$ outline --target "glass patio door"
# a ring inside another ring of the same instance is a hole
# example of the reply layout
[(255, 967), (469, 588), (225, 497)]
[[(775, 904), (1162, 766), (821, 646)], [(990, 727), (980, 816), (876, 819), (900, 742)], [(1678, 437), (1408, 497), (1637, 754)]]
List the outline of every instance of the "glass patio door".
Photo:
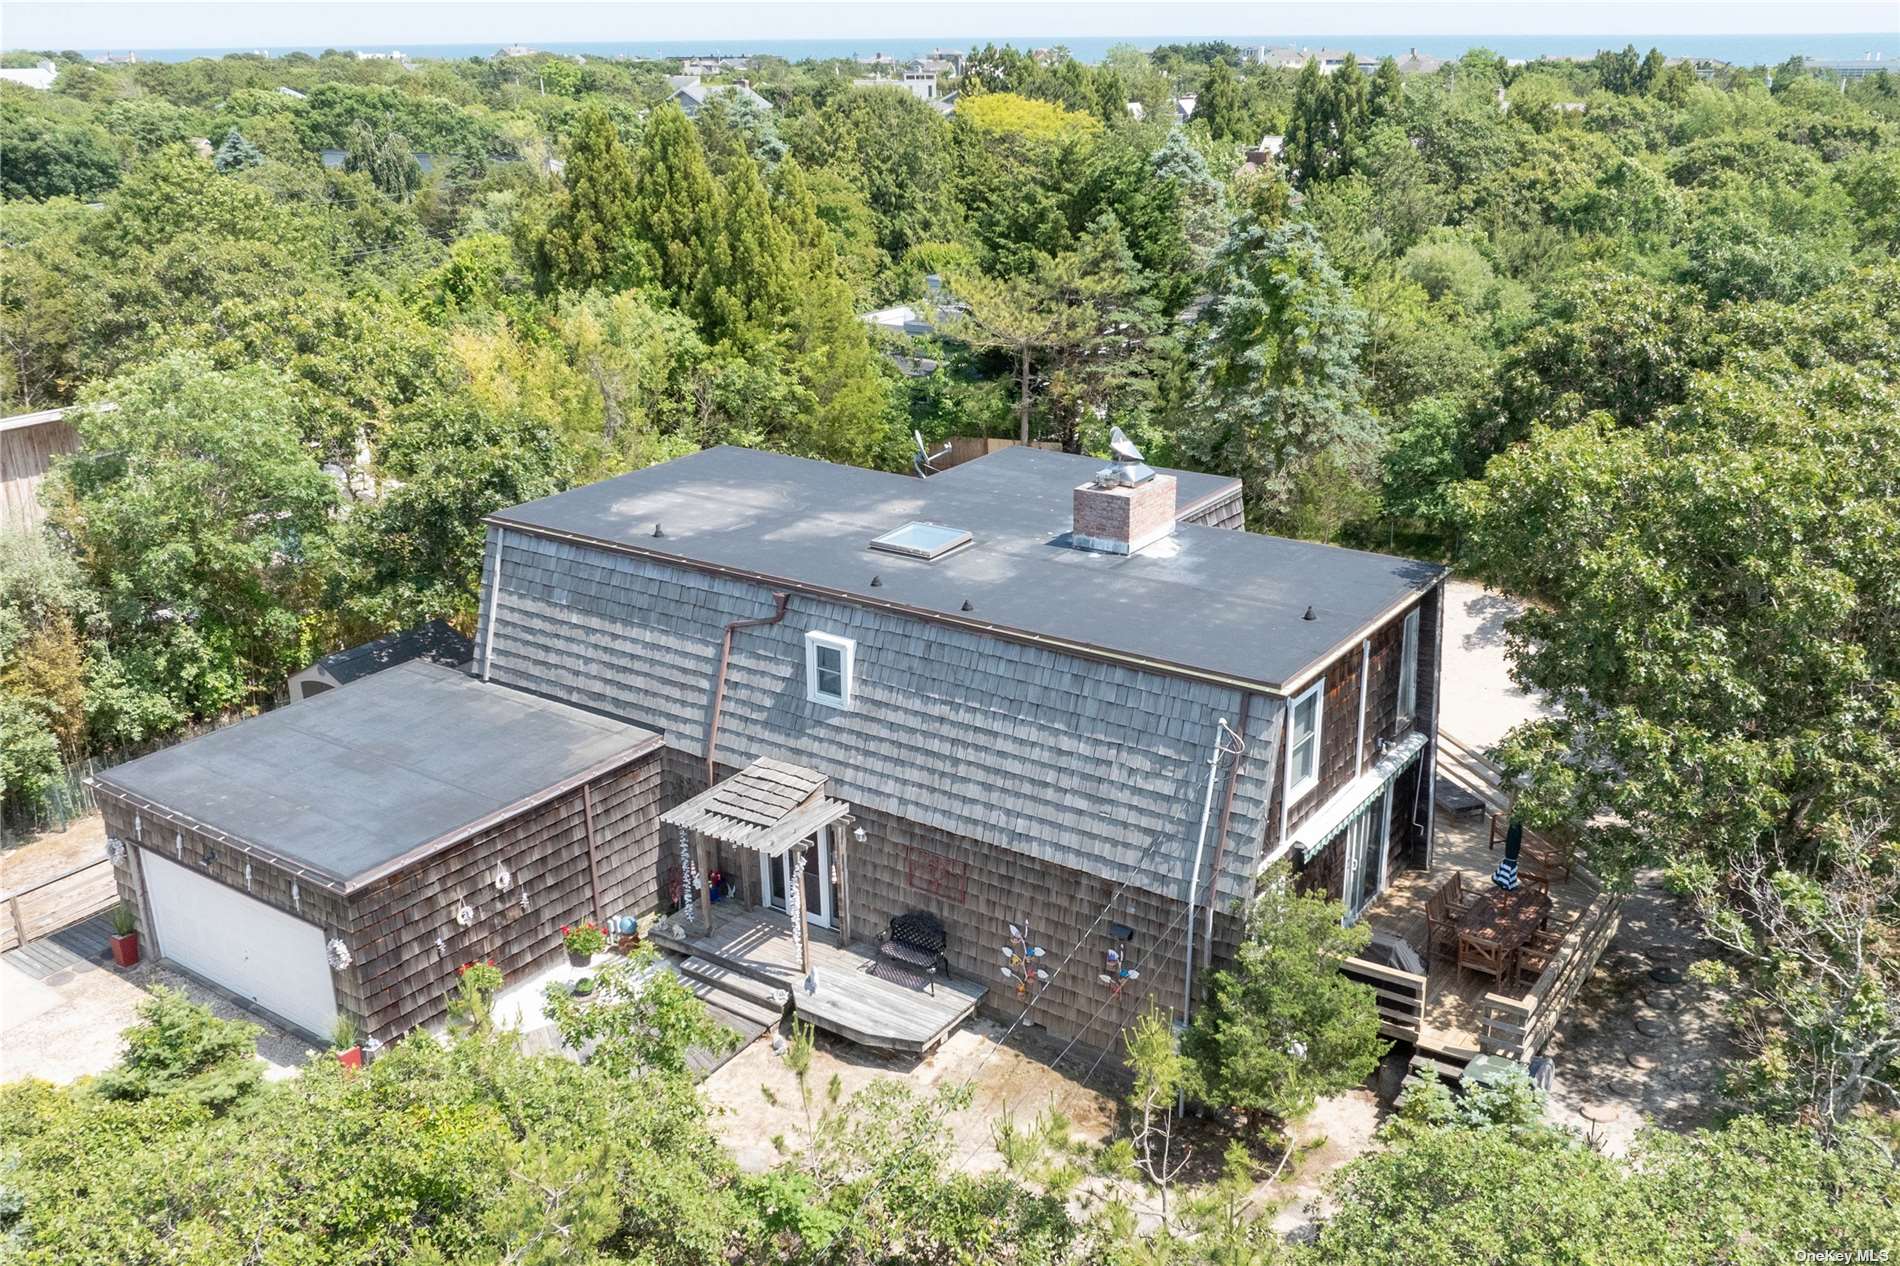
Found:
[[(833, 926), (833, 887), (831, 881), (830, 827), (819, 831), (816, 846), (806, 850), (807, 864), (804, 877), (804, 906), (808, 923), (827, 928)], [(760, 857), (762, 887), (768, 905), (775, 909), (788, 912), (791, 877), (792, 854), (788, 852), (775, 858)]]
[(1389, 785), (1347, 828), (1345, 844), (1345, 871), (1342, 894), (1347, 913), (1344, 922), (1353, 924), (1384, 889), (1386, 881), (1386, 844), (1388, 838), (1391, 794)]

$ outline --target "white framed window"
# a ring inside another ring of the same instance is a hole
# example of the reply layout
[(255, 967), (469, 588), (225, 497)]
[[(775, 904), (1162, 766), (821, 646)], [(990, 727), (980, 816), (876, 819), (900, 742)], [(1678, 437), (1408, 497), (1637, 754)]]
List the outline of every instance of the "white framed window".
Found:
[(855, 645), (853, 640), (813, 630), (805, 635), (807, 697), (810, 701), (841, 709), (851, 708)]
[(1323, 677), (1293, 700), (1290, 710), (1286, 797), (1289, 804), (1318, 785), (1322, 718), (1322, 703), (1325, 681)]
[(1397, 703), (1397, 716), (1400, 721), (1412, 721), (1416, 715), (1417, 678), (1421, 611), (1415, 607), (1404, 619)]

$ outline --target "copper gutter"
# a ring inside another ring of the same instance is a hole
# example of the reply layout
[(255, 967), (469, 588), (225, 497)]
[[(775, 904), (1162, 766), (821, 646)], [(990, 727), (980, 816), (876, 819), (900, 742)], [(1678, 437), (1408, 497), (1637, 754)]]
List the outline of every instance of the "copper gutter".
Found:
[[(1218, 903), (1217, 882), (1227, 843), (1229, 824), (1242, 761), (1246, 758), (1244, 750), (1237, 754), (1224, 791), (1217, 832), (1217, 842), (1207, 888), (1208, 898), (1204, 932), (1201, 949), (1202, 969), (1207, 970), (1211, 962), (1215, 907)], [(1242, 744), (1246, 742), (1247, 730), (1252, 692), (1244, 692), (1241, 699), (1237, 730)]]
[(786, 591), (773, 591), (776, 610), (772, 616), (734, 621), (725, 625), (708, 728), (706, 747), (706, 787), (711, 788), (716, 780), (716, 746), (727, 671), (734, 633), (741, 629), (774, 625), (782, 621), (786, 615), (790, 594)]

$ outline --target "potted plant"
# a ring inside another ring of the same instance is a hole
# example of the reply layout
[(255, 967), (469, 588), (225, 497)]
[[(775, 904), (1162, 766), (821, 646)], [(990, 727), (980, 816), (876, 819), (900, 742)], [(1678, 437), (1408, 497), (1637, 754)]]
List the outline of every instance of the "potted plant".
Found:
[(362, 1067), (362, 1050), (358, 1042), (358, 1028), (354, 1019), (346, 1013), (339, 1013), (333, 1029), (333, 1041), (339, 1063), (346, 1067), (358, 1068)]
[(584, 998), (591, 996), (595, 989), (596, 983), (594, 977), (583, 977), (574, 983), (572, 991), (574, 997)]
[(111, 911), (110, 922), (113, 930), (109, 940), (113, 959), (119, 967), (128, 968), (137, 964), (140, 956), (136, 917), (130, 906), (121, 903)]
[(561, 927), (561, 933), (571, 964), (580, 967), (588, 966), (594, 955), (605, 948), (606, 940), (604, 932), (591, 920)]

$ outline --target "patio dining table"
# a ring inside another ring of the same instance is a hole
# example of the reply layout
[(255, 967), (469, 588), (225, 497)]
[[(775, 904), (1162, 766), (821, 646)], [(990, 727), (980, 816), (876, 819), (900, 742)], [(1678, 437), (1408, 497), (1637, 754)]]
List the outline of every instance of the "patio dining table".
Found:
[(1514, 953), (1544, 924), (1552, 910), (1552, 902), (1548, 895), (1527, 885), (1511, 891), (1495, 889), (1479, 897), (1457, 923), (1459, 935), (1480, 937), (1496, 943), (1505, 954)]

